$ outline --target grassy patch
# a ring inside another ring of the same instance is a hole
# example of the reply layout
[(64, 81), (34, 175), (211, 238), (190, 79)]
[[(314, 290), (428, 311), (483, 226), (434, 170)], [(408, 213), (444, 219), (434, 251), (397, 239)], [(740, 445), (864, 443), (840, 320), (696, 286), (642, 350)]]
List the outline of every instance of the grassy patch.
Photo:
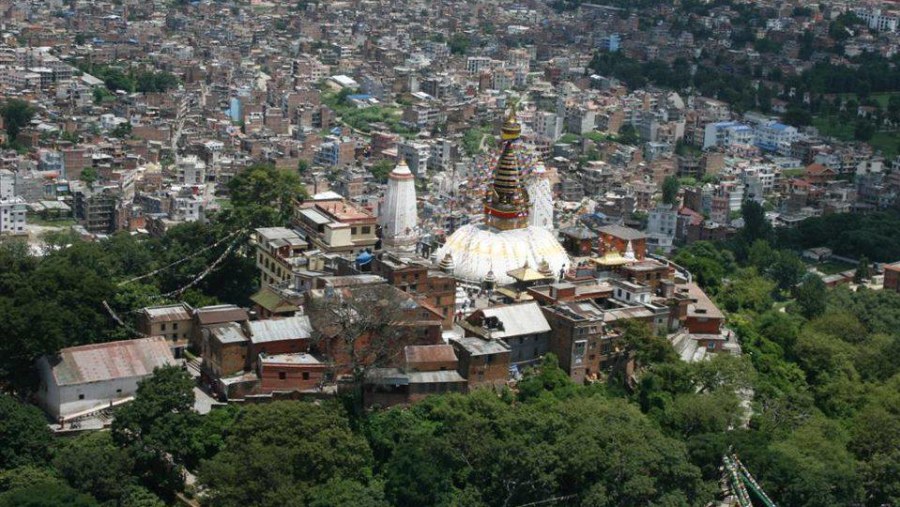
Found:
[(29, 215), (27, 218), (27, 224), (48, 227), (52, 227), (65, 228), (77, 225), (77, 221), (71, 218), (51, 219), (46, 219), (36, 215)]
[(783, 177), (800, 177), (805, 175), (805, 168), (799, 168), (784, 169), (781, 173)]
[(831, 260), (821, 262), (813, 265), (818, 271), (824, 274), (829, 275), (840, 273), (855, 268), (854, 264)]
[(836, 116), (819, 116), (814, 118), (812, 123), (819, 131), (821, 135), (832, 137), (843, 140), (853, 140), (854, 126), (853, 122), (847, 122)]
[[(896, 95), (900, 95), (900, 92), (879, 92), (877, 93), (873, 93), (869, 95), (869, 98), (874, 99), (882, 108), (886, 108), (891, 96)], [(856, 100), (858, 102), (862, 102), (863, 99), (856, 94), (850, 93), (839, 94), (842, 99), (846, 100), (851, 98)]]
[(900, 132), (877, 132), (868, 143), (875, 149), (881, 151), (888, 160), (892, 159), (897, 155), (900, 150)]
[(567, 133), (560, 137), (558, 143), (570, 144), (574, 144), (580, 140), (580, 136), (572, 133)]

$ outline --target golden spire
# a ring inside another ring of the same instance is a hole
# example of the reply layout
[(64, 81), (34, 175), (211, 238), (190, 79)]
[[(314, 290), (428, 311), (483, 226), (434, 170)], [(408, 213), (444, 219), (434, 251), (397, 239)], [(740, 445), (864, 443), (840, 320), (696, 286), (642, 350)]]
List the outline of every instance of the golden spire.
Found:
[(493, 172), (493, 179), (490, 190), (485, 200), (486, 220), (488, 224), (501, 230), (507, 230), (527, 227), (528, 209), (528, 197), (521, 180), (522, 172), (516, 150), (519, 150), (521, 127), (516, 116), (516, 105), (512, 104), (508, 115), (501, 129), (501, 137), (503, 141), (503, 147), (496, 166)]
[(512, 102), (510, 106), (509, 112), (501, 128), (501, 139), (505, 141), (518, 139), (521, 134), (521, 126), (517, 119), (517, 108), (518, 104), (516, 102)]

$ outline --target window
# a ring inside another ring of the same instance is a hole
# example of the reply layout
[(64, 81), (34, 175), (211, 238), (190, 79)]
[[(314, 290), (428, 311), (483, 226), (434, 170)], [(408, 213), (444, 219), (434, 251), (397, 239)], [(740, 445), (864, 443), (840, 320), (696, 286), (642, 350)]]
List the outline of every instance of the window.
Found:
[(178, 323), (173, 323), (173, 330), (178, 330)]
[(161, 331), (165, 331), (166, 329), (166, 325), (167, 324), (163, 323), (161, 325)]
[(278, 376), (279, 380), (285, 380), (286, 378), (286, 373), (284, 372), (278, 372)]
[(363, 226), (362, 229), (362, 234), (370, 234), (371, 232), (371, 227), (369, 226)]
[(302, 379), (305, 380), (309, 380), (309, 372), (302, 372)]
[(117, 394), (121, 394), (122, 393), (122, 389), (120, 388), (121, 389), (117, 389), (116, 392)]
[(83, 394), (79, 394), (78, 397), (79, 400), (83, 400), (85, 399), (85, 395)]
[(357, 228), (355, 227), (351, 227), (351, 235), (357, 235)]

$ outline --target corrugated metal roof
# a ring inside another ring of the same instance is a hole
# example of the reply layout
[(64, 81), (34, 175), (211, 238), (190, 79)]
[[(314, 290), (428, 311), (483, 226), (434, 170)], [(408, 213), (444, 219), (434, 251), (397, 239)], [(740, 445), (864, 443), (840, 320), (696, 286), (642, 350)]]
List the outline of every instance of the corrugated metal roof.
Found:
[(142, 309), (153, 322), (166, 322), (187, 320), (191, 320), (190, 307), (185, 304), (176, 304), (174, 305), (170, 305), (154, 307), (149, 307)]
[(495, 338), (502, 338), (549, 332), (551, 329), (543, 313), (537, 303), (531, 302), (522, 304), (491, 307), (482, 310), (484, 317), (496, 317), (502, 324), (502, 329), (491, 330), (490, 337)]
[(460, 375), (457, 371), (452, 370), (446, 371), (411, 372), (406, 374), (410, 384), (431, 383), (447, 383), (466, 382), (466, 379)]
[(386, 385), (409, 385), (409, 376), (397, 368), (374, 368), (376, 369), (369, 370), (366, 375), (366, 382), (371, 384)]
[(247, 341), (247, 339), (240, 324), (232, 322), (222, 324), (213, 326), (211, 326), (205, 330), (210, 334), (210, 336), (215, 337), (219, 342), (223, 344), (238, 343)]
[(457, 358), (451, 345), (428, 345), (408, 346), (404, 348), (405, 359), (407, 364), (425, 363), (432, 362), (456, 362)]
[(510, 353), (510, 348), (505, 343), (499, 340), (487, 340), (476, 337), (462, 337), (452, 339), (461, 344), (472, 356), (476, 356), (503, 353)]
[(312, 328), (308, 316), (295, 316), (287, 318), (274, 320), (251, 321), (249, 325), (252, 343), (256, 344), (275, 341), (279, 341), (297, 339), (307, 339), (311, 337), (312, 333)]
[(145, 338), (79, 346), (59, 350), (59, 362), (52, 366), (52, 372), (57, 385), (73, 385), (105, 381), (115, 379), (148, 376), (158, 367), (177, 364), (165, 338), (157, 336)]
[(215, 324), (229, 322), (239, 322), (248, 320), (248, 316), (247, 311), (234, 305), (217, 305), (197, 309), (196, 314), (201, 325)]
[(633, 240), (646, 239), (647, 236), (642, 232), (628, 227), (617, 225), (609, 225), (598, 228), (598, 230), (603, 233), (625, 240)]

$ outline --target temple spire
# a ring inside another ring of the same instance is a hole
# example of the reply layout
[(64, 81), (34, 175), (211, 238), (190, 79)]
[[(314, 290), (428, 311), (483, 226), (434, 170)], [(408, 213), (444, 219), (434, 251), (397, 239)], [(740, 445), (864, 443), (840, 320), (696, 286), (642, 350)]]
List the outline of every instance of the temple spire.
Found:
[(519, 229), (527, 227), (529, 199), (522, 183), (522, 169), (517, 156), (517, 152), (521, 143), (521, 127), (516, 114), (516, 106), (512, 105), (506, 118), (501, 128), (502, 150), (493, 173), (493, 179), (485, 200), (485, 217), (487, 224), (501, 230)]

